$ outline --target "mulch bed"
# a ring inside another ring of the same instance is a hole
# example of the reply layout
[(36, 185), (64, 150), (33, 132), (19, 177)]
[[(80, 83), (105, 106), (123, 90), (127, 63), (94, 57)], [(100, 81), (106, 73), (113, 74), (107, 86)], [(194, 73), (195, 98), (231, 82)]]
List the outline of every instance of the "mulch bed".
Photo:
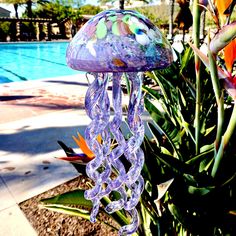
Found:
[[(46, 192), (34, 197), (19, 204), (20, 207), (38, 234), (40, 236), (90, 236), (116, 236), (119, 234), (111, 228), (105, 225), (98, 222), (94, 223), (91, 223), (87, 220), (77, 217), (51, 211), (39, 207), (39, 203), (40, 199), (42, 199), (55, 196), (55, 195), (59, 194), (80, 188), (87, 189), (86, 184), (87, 178), (83, 176), (80, 176), (70, 181), (52, 189)], [(104, 221), (110, 221), (115, 227), (115, 223), (109, 218), (105, 215), (101, 215)]]

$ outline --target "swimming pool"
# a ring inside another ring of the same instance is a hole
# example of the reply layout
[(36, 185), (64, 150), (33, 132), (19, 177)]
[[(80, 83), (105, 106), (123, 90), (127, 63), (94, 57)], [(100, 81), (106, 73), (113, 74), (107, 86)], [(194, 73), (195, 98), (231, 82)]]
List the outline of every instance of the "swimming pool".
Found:
[(66, 65), (65, 56), (68, 42), (40, 42), (35, 43), (20, 43), (0, 44), (0, 83), (5, 83), (10, 82), (32, 80), (57, 77), (62, 76), (78, 74), (79, 73), (84, 73), (73, 70)]

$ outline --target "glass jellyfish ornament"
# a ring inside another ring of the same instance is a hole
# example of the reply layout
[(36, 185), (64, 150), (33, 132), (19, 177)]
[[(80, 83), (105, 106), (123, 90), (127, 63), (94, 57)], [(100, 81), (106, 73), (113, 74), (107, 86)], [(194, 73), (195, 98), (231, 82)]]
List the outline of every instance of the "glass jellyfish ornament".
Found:
[[(136, 206), (144, 187), (144, 181), (141, 175), (141, 172), (144, 161), (144, 154), (140, 147), (144, 136), (144, 126), (141, 117), (143, 106), (142, 94), (141, 90), (144, 71), (163, 68), (167, 67), (173, 60), (172, 52), (170, 44), (162, 35), (158, 28), (145, 17), (137, 12), (129, 10), (108, 10), (100, 13), (89, 20), (74, 37), (70, 43), (67, 50), (67, 64), (73, 69), (82, 71), (93, 72), (95, 78), (92, 84), (88, 88), (85, 99), (85, 108), (88, 115), (92, 120), (85, 132), (85, 137), (90, 149), (95, 153), (95, 158), (87, 164), (86, 171), (88, 176), (94, 181), (95, 185), (93, 188), (85, 192), (85, 197), (93, 202), (93, 208), (91, 214), (90, 221), (95, 222), (99, 207), (101, 198), (108, 196), (114, 191), (119, 192), (120, 198), (107, 205), (105, 209), (108, 213), (112, 213), (118, 210), (124, 209), (129, 213), (132, 220), (130, 224), (121, 227), (119, 231), (119, 235), (128, 235), (134, 233), (137, 229), (139, 224), (139, 220)], [(131, 83), (131, 91), (129, 101), (127, 117), (127, 122), (132, 135), (127, 141), (120, 130), (122, 119), (122, 102), (121, 79), (124, 72)], [(110, 103), (107, 90), (109, 78), (113, 81), (112, 90), (112, 97), (114, 116), (110, 120)], [(111, 150), (110, 146), (111, 140), (111, 134), (119, 146)], [(130, 166), (127, 171), (120, 157), (124, 156), (130, 164)], [(102, 144), (97, 141), (97, 135), (102, 135)]]

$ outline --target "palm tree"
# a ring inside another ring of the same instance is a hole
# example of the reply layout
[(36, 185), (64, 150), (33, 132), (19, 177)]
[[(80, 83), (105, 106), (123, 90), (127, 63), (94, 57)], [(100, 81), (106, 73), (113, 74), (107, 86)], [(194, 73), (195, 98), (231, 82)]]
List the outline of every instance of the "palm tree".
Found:
[(46, 0), (24, 0), (24, 2), (26, 5), (26, 10), (28, 18), (32, 18), (32, 5), (35, 3), (41, 4), (42, 5), (50, 1)]
[(26, 7), (27, 11), (27, 16), (30, 18), (32, 18), (32, 7), (33, 3), (32, 0), (28, 0), (26, 1), (27, 9)]
[(17, 3), (13, 3), (14, 8), (15, 12), (15, 17), (18, 18), (19, 18), (18, 13), (18, 4)]

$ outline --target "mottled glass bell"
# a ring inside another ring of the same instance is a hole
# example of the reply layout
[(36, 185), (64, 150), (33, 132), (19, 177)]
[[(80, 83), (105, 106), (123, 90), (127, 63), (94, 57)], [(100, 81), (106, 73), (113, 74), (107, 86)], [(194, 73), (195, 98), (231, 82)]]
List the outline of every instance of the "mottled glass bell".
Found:
[(162, 68), (164, 68), (172, 62), (172, 53), (169, 42), (165, 39), (159, 29), (146, 18), (138, 12), (127, 10), (108, 10), (97, 15), (88, 21), (75, 36), (68, 47), (67, 54), (67, 62), (70, 67), (77, 70), (95, 72), (131, 72), (144, 71)]

